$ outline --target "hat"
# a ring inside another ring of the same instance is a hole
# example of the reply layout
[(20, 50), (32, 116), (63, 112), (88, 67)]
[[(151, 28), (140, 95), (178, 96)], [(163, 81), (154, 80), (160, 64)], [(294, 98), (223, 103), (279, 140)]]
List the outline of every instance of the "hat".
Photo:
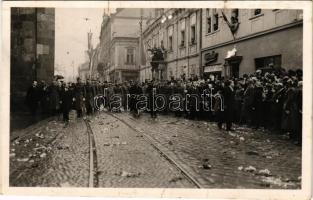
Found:
[(283, 79), (283, 81), (286, 81), (290, 78), (288, 76), (284, 76)]
[(287, 84), (292, 84), (293, 83), (292, 79), (288, 79), (287, 82)]
[(303, 83), (303, 81), (299, 81), (298, 84), (299, 87), (302, 87)]

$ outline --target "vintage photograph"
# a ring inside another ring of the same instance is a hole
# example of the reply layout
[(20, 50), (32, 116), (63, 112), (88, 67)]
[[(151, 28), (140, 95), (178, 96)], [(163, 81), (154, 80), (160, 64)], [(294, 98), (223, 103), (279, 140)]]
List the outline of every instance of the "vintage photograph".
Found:
[(108, 188), (195, 188), (218, 189), (302, 189), (302, 126), (303, 68), (303, 10), (298, 9), (188, 8), (140, 8), (117, 7), (99, 8), (10, 7), (10, 116), (9, 187)]

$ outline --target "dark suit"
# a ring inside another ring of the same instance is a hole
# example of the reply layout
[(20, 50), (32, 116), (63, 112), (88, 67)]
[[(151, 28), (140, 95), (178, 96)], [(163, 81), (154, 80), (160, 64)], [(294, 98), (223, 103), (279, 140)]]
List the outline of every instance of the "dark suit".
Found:
[(67, 122), (68, 120), (69, 122), (69, 111), (71, 110), (72, 106), (72, 100), (73, 96), (72, 91), (68, 90), (67, 91), (63, 90), (61, 93), (61, 98), (62, 102), (61, 107), (62, 105), (63, 120)]
[(234, 120), (234, 114), (235, 94), (233, 89), (229, 86), (227, 87), (225, 87), (222, 93), (223, 97), (224, 105), (224, 109), (223, 114), (219, 121), (218, 120), (218, 125), (221, 129), (223, 123), (226, 123), (226, 130), (230, 130), (232, 125), (232, 123)]

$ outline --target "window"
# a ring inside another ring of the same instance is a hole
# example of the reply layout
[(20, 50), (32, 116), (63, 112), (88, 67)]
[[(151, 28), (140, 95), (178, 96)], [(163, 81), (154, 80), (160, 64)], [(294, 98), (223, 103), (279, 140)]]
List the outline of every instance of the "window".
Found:
[(191, 44), (195, 44), (196, 43), (195, 39), (196, 41), (196, 34), (195, 36), (196, 32), (196, 28), (194, 24), (192, 27), (191, 25)]
[(129, 64), (134, 64), (134, 49), (133, 48), (129, 48), (128, 50), (127, 48), (127, 54), (126, 63)]
[(179, 46), (184, 47), (185, 45), (185, 32), (183, 29), (181, 32), (181, 45)]
[(215, 10), (214, 17), (213, 29), (214, 31), (218, 30), (219, 26), (219, 16), (217, 12)]
[(255, 59), (255, 63), (256, 69), (258, 69), (268, 67), (280, 68), (281, 66), (281, 55), (274, 55), (276, 56), (272, 56), (257, 58)]
[(207, 17), (207, 33), (211, 33), (211, 17), (209, 17), (211, 16)]
[(181, 41), (180, 46), (183, 47), (185, 46), (185, 19), (184, 19), (180, 22), (181, 28), (180, 27), (181, 32), (180, 41)]
[(207, 33), (212, 33), (210, 32), (217, 31), (219, 28), (219, 17), (218, 10), (216, 9), (206, 9), (206, 19)]
[(172, 36), (169, 36), (168, 47), (169, 51), (172, 51), (173, 50), (172, 46), (173, 48), (173, 43), (172, 45), (173, 41)]
[(162, 30), (159, 34), (160, 47), (162, 48), (163, 46), (163, 32)]
[(195, 44), (196, 42), (196, 14), (194, 13), (190, 18), (190, 42), (191, 44)]
[(173, 49), (173, 35), (172, 37), (173, 33), (173, 26), (170, 26), (168, 29), (168, 47), (169, 51), (172, 51)]
[(255, 15), (253, 16), (260, 15), (262, 11), (262, 9), (254, 9), (253, 14)]

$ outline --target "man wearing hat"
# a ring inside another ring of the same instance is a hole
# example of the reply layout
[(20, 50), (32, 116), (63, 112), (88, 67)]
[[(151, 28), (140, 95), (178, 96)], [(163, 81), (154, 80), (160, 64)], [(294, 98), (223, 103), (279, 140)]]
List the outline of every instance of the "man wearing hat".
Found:
[(234, 83), (232, 80), (229, 80), (225, 81), (225, 86), (222, 93), (223, 97), (224, 105), (223, 117), (218, 121), (218, 126), (221, 130), (222, 128), (223, 123), (226, 123), (226, 130), (228, 131), (232, 131), (232, 123), (234, 119), (234, 105), (235, 101), (234, 96), (235, 96), (234, 89)]

